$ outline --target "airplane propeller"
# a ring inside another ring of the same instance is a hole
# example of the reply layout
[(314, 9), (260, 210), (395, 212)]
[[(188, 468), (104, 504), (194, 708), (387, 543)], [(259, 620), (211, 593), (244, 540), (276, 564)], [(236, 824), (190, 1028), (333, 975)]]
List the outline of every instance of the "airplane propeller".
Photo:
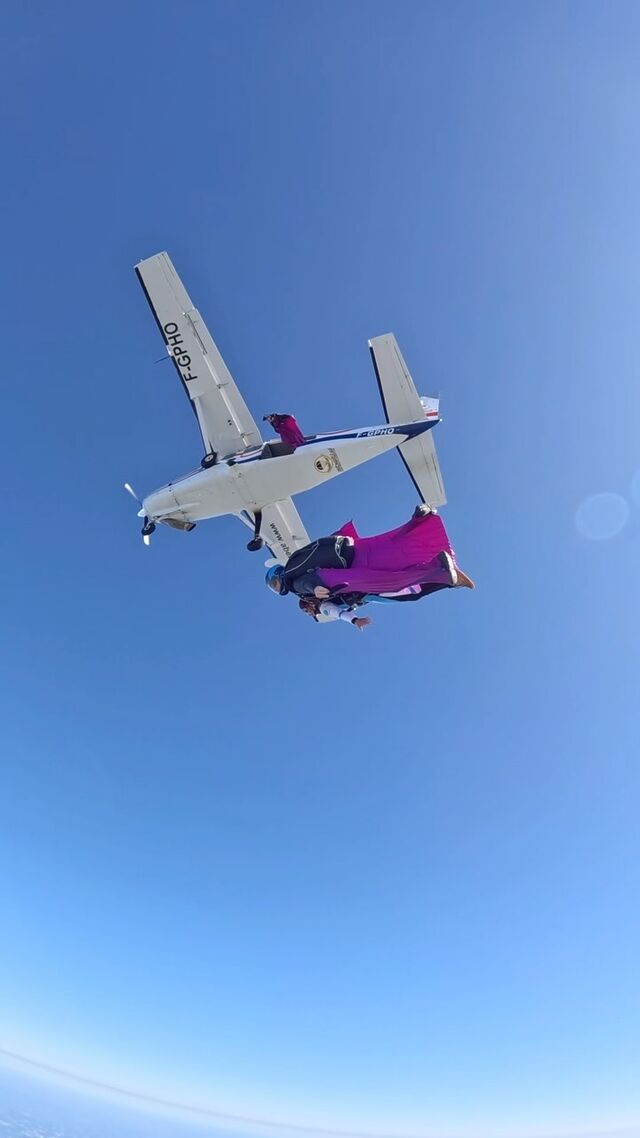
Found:
[(142, 501), (129, 483), (125, 483), (124, 488), (134, 499), (141, 507), (137, 515), (143, 519), (142, 535), (145, 546), (150, 546), (150, 535), (154, 532), (156, 527), (154, 522), (149, 521), (148, 517), (144, 512)]

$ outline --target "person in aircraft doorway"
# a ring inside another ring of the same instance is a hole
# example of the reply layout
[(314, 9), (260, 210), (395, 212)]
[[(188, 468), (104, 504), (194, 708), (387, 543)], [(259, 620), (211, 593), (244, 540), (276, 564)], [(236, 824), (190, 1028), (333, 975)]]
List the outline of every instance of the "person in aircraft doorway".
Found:
[(266, 443), (263, 448), (261, 458), (281, 457), (294, 452), (296, 448), (304, 442), (305, 438), (294, 416), (287, 414), (281, 414), (271, 413), (263, 417), (263, 421), (268, 421), (278, 433), (281, 439), (281, 443)]

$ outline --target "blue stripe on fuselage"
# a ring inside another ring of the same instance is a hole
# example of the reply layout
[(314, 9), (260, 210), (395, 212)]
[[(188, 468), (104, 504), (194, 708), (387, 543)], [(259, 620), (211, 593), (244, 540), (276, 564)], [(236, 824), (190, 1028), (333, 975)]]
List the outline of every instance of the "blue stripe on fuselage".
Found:
[[(439, 418), (434, 418), (413, 423), (396, 425), (389, 425), (306, 436), (303, 442), (296, 447), (296, 452), (302, 450), (305, 446), (353, 439), (399, 435), (405, 436), (405, 440), (419, 436), (432, 428), (439, 422)], [(235, 465), (255, 460), (261, 454), (262, 446), (243, 453), (234, 458)]]
[[(380, 437), (392, 435), (404, 436), (403, 441), (416, 437), (431, 429), (441, 421), (438, 417), (417, 422), (397, 425), (389, 425), (306, 436), (303, 442), (298, 445), (294, 450), (299, 451), (305, 447), (320, 443), (329, 443), (355, 439)], [(231, 455), (225, 458), (220, 459), (220, 464), (232, 459), (235, 466), (259, 460), (263, 449), (262, 445), (236, 455)], [(173, 479), (169, 486), (177, 484), (201, 472), (196, 470), (188, 474)]]

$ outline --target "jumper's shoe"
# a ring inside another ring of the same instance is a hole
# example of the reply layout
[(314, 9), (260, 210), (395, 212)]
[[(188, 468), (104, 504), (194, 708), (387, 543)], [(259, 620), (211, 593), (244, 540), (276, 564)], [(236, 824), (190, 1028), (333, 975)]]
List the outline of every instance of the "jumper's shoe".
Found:
[(465, 587), (471, 589), (475, 589), (475, 584), (472, 579), (467, 576), (464, 572), (457, 568), (457, 587)]
[(414, 518), (423, 517), (433, 514), (437, 514), (437, 510), (434, 507), (427, 503), (421, 503), (416, 508), (414, 512)]
[(455, 587), (458, 583), (458, 573), (452, 555), (446, 551), (442, 551), (438, 556), (438, 559), (442, 567), (448, 571), (451, 579), (451, 585)]

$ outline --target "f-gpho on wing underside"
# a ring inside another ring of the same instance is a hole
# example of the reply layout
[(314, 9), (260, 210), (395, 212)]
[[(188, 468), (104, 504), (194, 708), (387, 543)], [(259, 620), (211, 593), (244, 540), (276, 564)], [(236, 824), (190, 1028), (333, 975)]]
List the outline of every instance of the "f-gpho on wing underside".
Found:
[(252, 550), (267, 545), (273, 557), (283, 564), (294, 551), (310, 541), (292, 498), (392, 448), (398, 448), (422, 499), (437, 507), (446, 501), (431, 430), (439, 420), (437, 399), (420, 399), (393, 335), (378, 336), (369, 342), (387, 420), (386, 424), (308, 436), (294, 448), (264, 443), (261, 434), (214, 341), (166, 253), (160, 253), (140, 262), (135, 269), (164, 341), (197, 418), (204, 448), (199, 468), (166, 484), (143, 498), (139, 514), (144, 520), (143, 532), (148, 537), (158, 523), (190, 531), (198, 521), (228, 514), (235, 515), (253, 531)]

